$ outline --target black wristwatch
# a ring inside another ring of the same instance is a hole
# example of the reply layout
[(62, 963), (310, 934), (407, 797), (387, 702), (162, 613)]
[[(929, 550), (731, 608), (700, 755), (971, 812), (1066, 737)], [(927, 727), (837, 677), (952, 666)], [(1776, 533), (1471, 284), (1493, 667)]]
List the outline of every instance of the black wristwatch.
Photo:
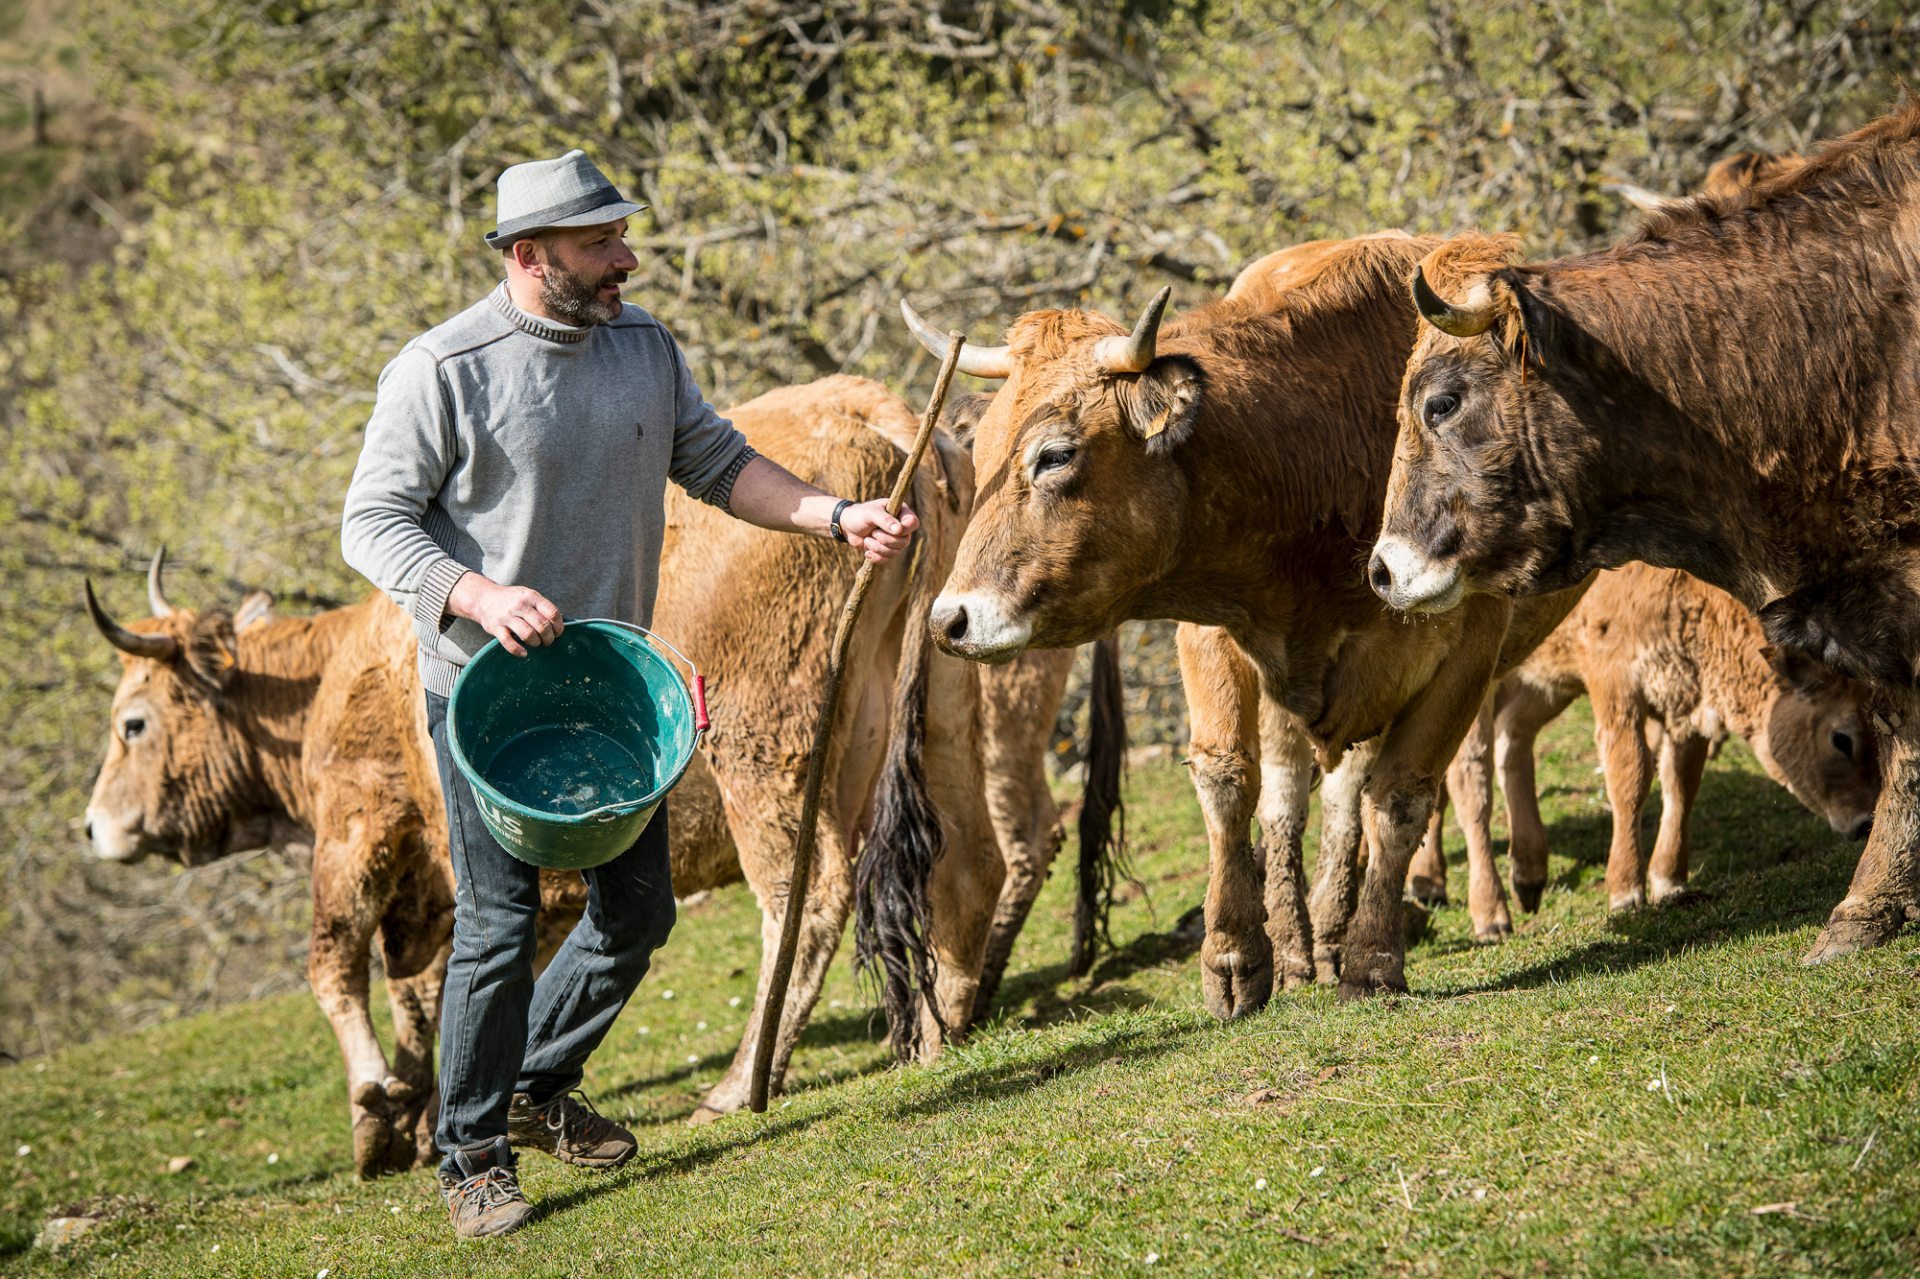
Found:
[(830, 535), (834, 540), (843, 543), (848, 541), (840, 522), (842, 514), (848, 506), (854, 504), (848, 499), (840, 499), (835, 507), (830, 517), (829, 527)]

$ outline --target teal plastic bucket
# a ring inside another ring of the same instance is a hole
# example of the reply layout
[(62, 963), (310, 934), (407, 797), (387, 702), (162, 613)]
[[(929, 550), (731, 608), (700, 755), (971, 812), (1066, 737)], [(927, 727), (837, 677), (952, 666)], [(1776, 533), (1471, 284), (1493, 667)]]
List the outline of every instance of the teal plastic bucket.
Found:
[[(633, 846), (666, 795), (682, 778), (707, 727), (703, 679), (690, 661), (646, 629), (610, 619), (567, 621), (559, 638), (517, 659), (493, 640), (466, 665), (454, 685), (447, 717), (454, 763), (471, 786), (484, 823), (504, 849), (525, 862), (548, 869), (579, 870), (604, 864)], [(691, 678), (684, 678), (661, 649), (686, 662)]]

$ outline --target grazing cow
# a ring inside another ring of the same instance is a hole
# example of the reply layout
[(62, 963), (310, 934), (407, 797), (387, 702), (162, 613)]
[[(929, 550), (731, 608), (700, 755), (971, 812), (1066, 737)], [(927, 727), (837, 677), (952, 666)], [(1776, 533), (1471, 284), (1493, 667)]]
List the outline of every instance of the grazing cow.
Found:
[[(1352, 745), (1381, 737), (1364, 789), (1372, 808), (1374, 854), (1338, 959), (1343, 996), (1404, 988), (1401, 896), (1407, 862), (1425, 831), (1439, 777), (1502, 663), (1513, 664), (1561, 619), (1578, 594), (1527, 605), (1508, 645), (1515, 607), (1489, 597), (1437, 626), (1401, 621), (1368, 591), (1363, 560), (1386, 486), (1398, 376), (1418, 323), (1401, 296), (1404, 275), (1436, 242), (1394, 235), (1302, 247), (1259, 264), (1247, 289), (1161, 327), (1164, 292), (1131, 331), (1096, 313), (1046, 310), (1016, 319), (1004, 347), (963, 350), (962, 369), (1005, 382), (980, 413), (973, 444), (981, 497), (931, 621), (942, 648), (982, 662), (1009, 661), (1029, 649), (1079, 644), (1130, 618), (1170, 618), (1197, 625), (1182, 632), (1181, 662), (1194, 724), (1192, 763), (1213, 851), (1201, 964), (1206, 1005), (1220, 1018), (1247, 1014), (1267, 1002), (1277, 964), (1288, 986), (1315, 976), (1315, 939), (1302, 879), (1302, 829), (1314, 762), (1330, 769)], [(1257, 795), (1264, 843), (1257, 859), (1247, 833)], [(908, 308), (909, 324), (936, 350), (945, 342)], [(1338, 921), (1346, 904), (1315, 890)]]
[(1485, 598), (1555, 590), (1595, 569), (1635, 560), (1692, 571), (1757, 612), (1769, 642), (1876, 686), (1887, 736), (1883, 786), (1872, 831), (1850, 888), (1806, 959), (1814, 963), (1889, 940), (1920, 907), (1920, 502), (1920, 188), (1920, 101), (1913, 101), (1772, 179), (1728, 197), (1698, 197), (1650, 218), (1638, 236), (1601, 253), (1517, 267), (1511, 239), (1468, 235), (1434, 250), (1410, 276), (1426, 325), (1406, 371), (1388, 506), (1369, 572), (1389, 603), (1426, 617)]
[[(314, 913), (308, 978), (339, 1039), (347, 1067), (356, 1167), (364, 1177), (433, 1160), (433, 1035), (452, 919), (444, 821), (406, 617), (383, 596), (305, 619), (266, 619), (256, 598), (239, 615), (171, 609), (160, 592), (158, 558), (149, 578), (154, 619), (119, 626), (87, 595), (94, 622), (124, 656), (107, 755), (87, 813), (95, 853), (126, 862), (154, 852), (193, 865), (296, 833), (313, 844)], [(988, 945), (1007, 949), (1059, 843), (1040, 761), (1070, 656), (1053, 654), (972, 684), (973, 668), (941, 658), (892, 674), (905, 638), (920, 633), (904, 561), (881, 568), (861, 629), (834, 748), (835, 780), (823, 804), (819, 883), (781, 1030), (779, 1063), (785, 1065), (846, 917), (849, 850), (879, 773), (893, 702), (926, 683), (932, 704), (926, 753), (949, 854), (935, 870), (936, 887), (958, 878), (966, 918), (949, 920), (956, 893), (938, 895), (930, 943), (953, 967), (943, 1013), (950, 1032), (965, 1028), (985, 925), (979, 883), (1000, 879), (995, 841), (1022, 874), (1005, 892)], [(717, 730), (669, 801), (676, 889), (682, 896), (746, 877), (770, 912), (769, 935), (776, 935), (804, 763), (832, 621), (854, 568), (826, 547), (712, 520), (697, 502), (671, 502), (659, 624), (707, 670)], [(884, 491), (902, 456), (895, 442), (915, 425), (905, 406), (873, 384), (845, 377), (764, 397), (733, 412), (755, 446), (811, 476), (865, 491)], [(948, 445), (924, 465), (911, 501), (929, 523), (921, 553), (938, 570), (968, 496), (968, 463)], [(543, 952), (550, 952), (585, 904), (578, 875), (542, 875)], [(389, 1062), (368, 1017), (368, 947), (378, 934), (393, 1007), (396, 1051)], [(738, 1062), (699, 1112), (714, 1115), (742, 1104)], [(1011, 726), (982, 749), (976, 722)], [(1003, 801), (989, 810), (969, 785), (979, 782)]]
[[(1685, 573), (1635, 564), (1599, 574), (1573, 614), (1496, 690), (1490, 709), (1464, 743), (1448, 780), (1484, 776), (1489, 720), (1492, 752), (1506, 800), (1514, 861), (1544, 864), (1547, 844), (1534, 784), (1534, 744), (1540, 730), (1584, 692), (1592, 697), (1596, 736), (1613, 817), (1607, 879), (1610, 909), (1621, 911), (1675, 897), (1686, 887), (1689, 863), (1689, 820), (1707, 757), (1730, 730), (1749, 743), (1766, 772), (1840, 835), (1864, 840), (1879, 791), (1878, 763), (1858, 686), (1800, 657), (1767, 646), (1758, 621), (1727, 594)], [(1642, 858), (1638, 823), (1652, 782), (1655, 750), (1663, 799), (1651, 863)], [(1444, 863), (1438, 860), (1439, 813), (1408, 879), (1417, 899), (1422, 881), (1444, 883)], [(1489, 830), (1469, 834), (1490, 845)]]

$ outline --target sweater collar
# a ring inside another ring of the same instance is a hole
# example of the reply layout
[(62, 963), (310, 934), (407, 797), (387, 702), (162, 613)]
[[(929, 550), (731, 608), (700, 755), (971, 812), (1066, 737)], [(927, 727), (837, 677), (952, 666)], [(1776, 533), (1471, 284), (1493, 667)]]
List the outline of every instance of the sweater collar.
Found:
[(508, 292), (506, 282), (502, 280), (492, 295), (491, 300), (496, 310), (516, 328), (536, 338), (562, 344), (576, 344), (582, 342), (591, 335), (594, 326), (569, 326), (536, 316), (518, 307), (512, 300)]

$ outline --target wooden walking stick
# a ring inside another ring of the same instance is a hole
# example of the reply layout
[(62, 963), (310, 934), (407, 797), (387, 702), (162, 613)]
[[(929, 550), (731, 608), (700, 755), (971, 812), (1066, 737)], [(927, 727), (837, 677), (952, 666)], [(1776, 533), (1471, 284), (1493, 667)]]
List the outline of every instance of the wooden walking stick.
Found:
[[(771, 1067), (795, 957), (817, 839), (818, 810), (829, 744), (836, 715), (850, 640), (876, 566), (869, 560), (861, 564), (840, 616), (831, 647), (826, 691), (808, 763), (803, 802), (778, 950), (759, 1020), (748, 1107), (757, 1114), (767, 1109)], [(890, 516), (897, 516), (940, 416), (965, 338), (961, 332), (949, 332), (950, 346), (914, 444), (897, 477), (885, 508)]]

